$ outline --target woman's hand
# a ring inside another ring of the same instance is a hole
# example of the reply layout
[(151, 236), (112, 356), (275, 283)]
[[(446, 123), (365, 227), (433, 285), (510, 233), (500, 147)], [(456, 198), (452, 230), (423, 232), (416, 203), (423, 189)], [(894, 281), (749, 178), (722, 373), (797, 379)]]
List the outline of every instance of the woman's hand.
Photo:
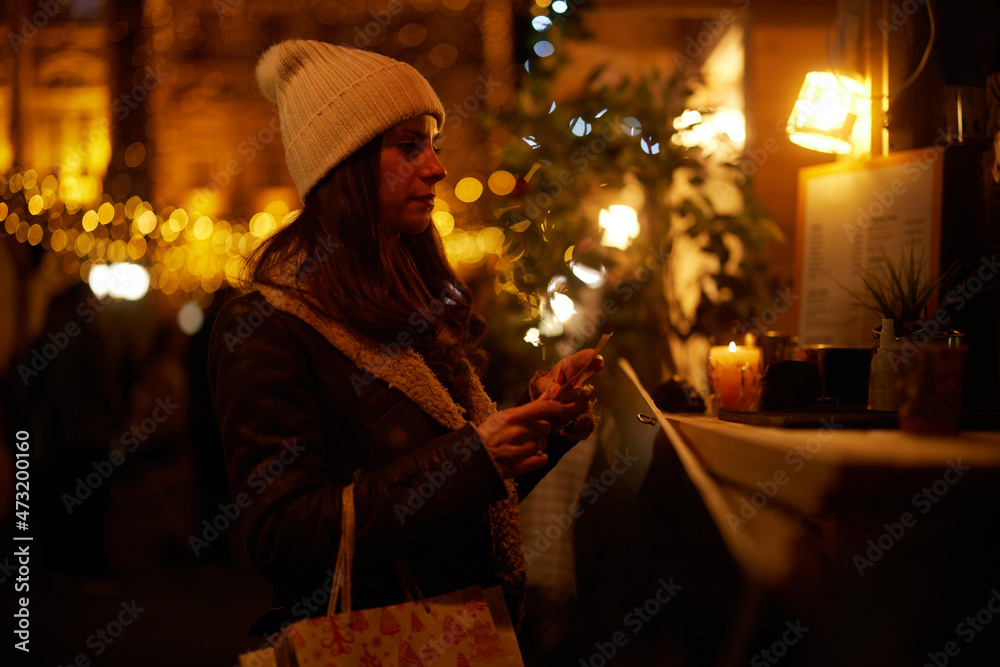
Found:
[[(511, 478), (542, 468), (548, 463), (548, 457), (544, 452), (546, 446), (545, 437), (552, 429), (550, 419), (560, 421), (567, 415), (564, 405), (551, 399), (545, 394), (535, 400), (520, 406), (497, 412), (475, 428), (502, 477)], [(551, 386), (550, 391), (558, 391), (558, 386)]]
[(566, 409), (560, 419), (554, 422), (558, 425), (572, 421), (588, 410), (594, 389), (592, 384), (582, 384), (604, 367), (604, 357), (594, 354), (594, 349), (585, 349), (560, 360), (547, 374), (539, 376), (534, 379), (530, 394), (534, 396), (543, 396), (554, 386), (561, 386), (577, 375), (582, 369), (583, 374), (573, 386), (566, 386), (557, 391), (556, 400), (563, 404)]

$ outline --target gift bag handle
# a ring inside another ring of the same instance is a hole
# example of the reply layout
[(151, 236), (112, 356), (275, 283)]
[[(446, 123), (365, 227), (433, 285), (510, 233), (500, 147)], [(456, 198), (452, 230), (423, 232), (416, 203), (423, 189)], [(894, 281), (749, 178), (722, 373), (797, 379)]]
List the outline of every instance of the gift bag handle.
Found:
[(431, 607), (424, 597), (415, 580), (407, 564), (402, 560), (396, 560), (395, 565), (397, 575), (407, 597), (410, 602), (420, 602), (426, 612), (430, 613)]
[[(341, 536), (327, 612), (328, 617), (335, 614), (338, 598), (341, 600), (341, 613), (350, 613), (352, 609), (352, 595), (351, 586), (353, 570), (353, 558), (355, 546), (355, 528), (354, 483), (342, 488), (342, 509)], [(420, 601), (429, 613), (430, 608), (405, 562), (399, 559), (395, 564), (397, 574), (407, 596), (410, 601)], [(354, 477), (356, 482), (360, 475), (356, 473)]]
[(328, 617), (335, 614), (338, 599), (342, 594), (341, 605), (342, 612), (349, 613), (352, 607), (351, 590), (355, 533), (355, 518), (353, 488), (353, 483), (343, 488), (342, 493), (342, 509), (341, 534), (337, 558), (327, 612)]

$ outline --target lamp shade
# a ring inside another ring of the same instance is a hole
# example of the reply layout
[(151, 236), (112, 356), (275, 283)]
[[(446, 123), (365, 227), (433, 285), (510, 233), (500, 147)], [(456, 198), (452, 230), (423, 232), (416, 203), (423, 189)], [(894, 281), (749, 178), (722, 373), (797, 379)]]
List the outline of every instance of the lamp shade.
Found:
[(859, 112), (859, 103), (863, 95), (862, 85), (852, 78), (835, 75), (829, 72), (808, 72), (787, 124), (787, 131), (791, 141), (803, 147), (822, 152), (844, 154), (852, 152), (853, 146), (851, 138)]

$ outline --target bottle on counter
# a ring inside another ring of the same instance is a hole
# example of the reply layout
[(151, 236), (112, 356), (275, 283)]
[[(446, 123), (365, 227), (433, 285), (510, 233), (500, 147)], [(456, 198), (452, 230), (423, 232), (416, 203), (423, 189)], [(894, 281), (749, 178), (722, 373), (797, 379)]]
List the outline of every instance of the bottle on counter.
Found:
[(897, 411), (902, 403), (903, 396), (899, 386), (899, 377), (892, 364), (891, 353), (897, 347), (894, 331), (894, 319), (882, 319), (879, 348), (871, 363), (870, 382), (870, 406), (871, 410), (888, 411)]

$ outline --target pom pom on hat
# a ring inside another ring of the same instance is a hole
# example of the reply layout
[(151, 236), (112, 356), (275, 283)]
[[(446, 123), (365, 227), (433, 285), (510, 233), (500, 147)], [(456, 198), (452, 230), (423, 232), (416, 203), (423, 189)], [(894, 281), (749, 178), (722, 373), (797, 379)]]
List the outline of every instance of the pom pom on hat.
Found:
[(278, 63), (282, 44), (279, 43), (272, 46), (261, 56), (256, 65), (256, 79), (259, 87), (263, 95), (272, 103), (277, 102), (277, 91)]
[(410, 65), (376, 53), (308, 40), (286, 40), (267, 49), (256, 64), (256, 78), (263, 95), (277, 104), (287, 165), (303, 202), (314, 185), (332, 169), (371, 140), (403, 121), (424, 114), (433, 115), (443, 127), (445, 116), (444, 108), (428, 81)]

